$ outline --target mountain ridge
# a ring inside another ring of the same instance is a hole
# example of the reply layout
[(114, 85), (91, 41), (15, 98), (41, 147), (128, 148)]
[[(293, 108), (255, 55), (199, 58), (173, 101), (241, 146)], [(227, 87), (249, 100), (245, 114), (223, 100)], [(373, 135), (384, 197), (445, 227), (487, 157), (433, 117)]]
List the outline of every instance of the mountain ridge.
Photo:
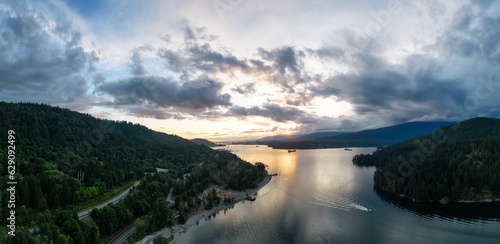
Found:
[(357, 132), (345, 133), (333, 136), (310, 140), (283, 141), (270, 143), (268, 146), (272, 147), (275, 149), (305, 149), (328, 148), (357, 147), (374, 147), (385, 146), (412, 138), (421, 135), (426, 134), (440, 127), (455, 123), (453, 122), (411, 122), (375, 129), (365, 130)]

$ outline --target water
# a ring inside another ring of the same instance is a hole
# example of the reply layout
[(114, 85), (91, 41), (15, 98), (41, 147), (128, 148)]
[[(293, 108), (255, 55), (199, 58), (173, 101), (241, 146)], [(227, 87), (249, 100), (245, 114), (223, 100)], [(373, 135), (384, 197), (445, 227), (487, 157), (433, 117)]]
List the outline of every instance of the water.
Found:
[(231, 146), (233, 153), (250, 162), (262, 162), (269, 165), (269, 173), (279, 173), (269, 183), (258, 192), (256, 202), (243, 201), (207, 220), (201, 220), (198, 226), (193, 226), (184, 233), (176, 234), (173, 243), (500, 243), (500, 203), (461, 205), (418, 204), (377, 192), (373, 187), (374, 167), (359, 167), (352, 165), (351, 159), (355, 154), (372, 152), (376, 148), (353, 148), (352, 152), (342, 149), (298, 150), (294, 153), (289, 153), (285, 150), (273, 150), (264, 146)]

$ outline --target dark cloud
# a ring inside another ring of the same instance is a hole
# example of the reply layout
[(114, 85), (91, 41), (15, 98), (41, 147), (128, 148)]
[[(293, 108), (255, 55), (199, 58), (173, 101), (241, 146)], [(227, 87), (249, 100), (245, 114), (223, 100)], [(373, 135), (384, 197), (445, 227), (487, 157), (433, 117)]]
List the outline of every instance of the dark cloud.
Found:
[(88, 57), (88, 71), (89, 73), (93, 73), (97, 70), (94, 65), (100, 61), (100, 59), (95, 51), (92, 51)]
[(317, 50), (308, 49), (310, 50), (308, 50), (310, 54), (315, 55), (316, 55), (320, 58), (325, 59), (340, 60), (344, 57), (346, 53), (342, 48), (334, 46), (330, 46), (326, 47), (322, 47)]
[(236, 87), (231, 89), (233, 91), (243, 95), (247, 95), (250, 94), (255, 93), (255, 83), (247, 83), (245, 84), (244, 84), (237, 86)]
[(336, 100), (337, 97), (341, 95), (342, 92), (337, 88), (331, 86), (331, 84), (327, 84), (323, 82), (312, 82), (305, 87), (300, 89), (301, 90), (296, 89), (295, 93), (288, 93), (285, 97), (286, 104), (296, 106), (303, 106), (310, 105), (311, 101), (318, 97), (323, 98), (327, 98), (331, 97)]
[(33, 37), (38, 34), (41, 30), (41, 27), (37, 22), (33, 16), (22, 16), (20, 17), (13, 17), (5, 18), (5, 27), (14, 34), (14, 38), (23, 39)]
[(293, 47), (285, 46), (280, 48), (274, 49), (270, 51), (260, 48), (259, 51), (260, 56), (265, 60), (272, 62), (274, 67), (278, 70), (280, 74), (284, 75), (288, 72), (295, 74), (301, 72), (301, 68), (303, 64), (301, 59), (305, 56), (303, 52), (295, 50)]
[(207, 29), (204, 27), (197, 27), (191, 26), (187, 20), (182, 20), (184, 21), (180, 21), (180, 25), (184, 28), (184, 41), (186, 45), (188, 45), (199, 42), (200, 41), (207, 41), (209, 42), (214, 40), (217, 39), (217, 36), (209, 34), (207, 34)]
[(81, 43), (82, 36), (80, 32), (74, 32), (72, 37), (70, 41), (65, 45), (68, 47), (74, 47), (80, 45)]
[(166, 60), (166, 64), (167, 68), (175, 72), (181, 72), (183, 68), (183, 59), (181, 55), (177, 53), (166, 48), (160, 48), (158, 52), (158, 56)]
[[(285, 99), (287, 105), (298, 106), (304, 106), (309, 104), (317, 95), (312, 94), (306, 90), (308, 89), (306, 88), (299, 91), (295, 91), (294, 93), (290, 93), (286, 94)], [(321, 89), (318, 85), (318, 87), (315, 86), (312, 88), (317, 89)]]
[[(496, 85), (480, 83), (489, 75), (498, 76), (500, 56), (500, 15), (494, 10), (500, 7), (489, 2), (480, 4), (480, 9), (466, 4), (455, 12), (451, 21), (433, 43), (427, 44), (423, 49), (428, 53), (410, 55), (396, 64), (389, 63), (381, 50), (387, 50), (388, 45), (374, 37), (361, 48), (353, 40), (351, 48), (341, 48), (333, 43), (315, 50), (308, 49), (307, 53), (321, 61), (326, 66), (333, 64), (347, 65), (349, 71), (340, 73), (332, 73), (330, 77), (322, 82), (316, 82), (287, 101), (288, 104), (297, 105), (307, 104), (310, 99), (318, 96), (331, 97), (337, 100), (351, 103), (356, 114), (364, 118), (376, 116), (387, 124), (400, 123), (417, 120), (461, 120), (476, 116), (494, 115), (491, 108), (498, 102), (498, 90)], [(433, 19), (446, 10), (442, 5), (434, 11), (428, 11), (432, 5), (412, 9), (423, 10)], [(473, 109), (466, 108), (471, 101), (477, 105)], [(478, 95), (478, 90), (487, 95)]]
[(154, 51), (153, 47), (149, 45), (145, 45), (134, 49), (131, 58), (131, 63), (128, 63), (131, 74), (135, 76), (138, 76), (147, 74), (147, 71), (143, 64), (141, 53), (148, 51)]
[(214, 50), (210, 44), (217, 37), (207, 34), (205, 28), (198, 28), (189, 26), (186, 22), (182, 24), (187, 26), (184, 29), (184, 46), (177, 50), (173, 50), (165, 46), (158, 48), (157, 56), (165, 60), (166, 68), (169, 70), (179, 74), (182, 80), (188, 80), (192, 77), (202, 74), (225, 73), (230, 73), (237, 69), (246, 72), (250, 71), (246, 60), (241, 60), (233, 55), (225, 51)]
[(426, 69), (418, 70), (413, 76), (411, 71), (407, 70), (402, 70), (399, 72), (382, 68), (379, 72), (365, 72), (353, 74), (338, 75), (329, 79), (327, 83), (333, 86), (339, 87), (339, 90), (334, 90), (335, 94), (338, 99), (350, 102), (353, 105), (356, 112), (361, 115), (384, 115), (389, 120), (407, 121), (413, 119), (435, 114), (443, 113), (451, 107), (462, 107), (468, 93), (460, 80), (455, 80), (438, 78), (438, 73), (439, 69)]
[(305, 105), (305, 103), (307, 102), (302, 99), (286, 99), (286, 103), (287, 105), (298, 106)]
[[(83, 75), (87, 66), (91, 71), (93, 66), (98, 60), (97, 55), (85, 52), (81, 44), (82, 34), (74, 30), (71, 22), (65, 16), (64, 11), (60, 11), (55, 17), (44, 12), (39, 12), (25, 1), (9, 1), (0, 3), (0, 91), (2, 95), (1, 100), (18, 101), (45, 102), (75, 109), (81, 109), (87, 107), (91, 98), (87, 95), (88, 86)], [(55, 26), (53, 24), (55, 20), (59, 20)]]
[(189, 81), (179, 84), (178, 82), (161, 77), (153, 76), (138, 76), (105, 83), (97, 89), (98, 91), (112, 96), (114, 100), (110, 105), (127, 105), (150, 104), (161, 108), (172, 107), (197, 110), (211, 108), (218, 106), (231, 106), (230, 94), (220, 94), (223, 84), (217, 81), (206, 79), (202, 79)]
[(338, 131), (351, 132), (358, 131), (364, 129), (371, 129), (380, 127), (383, 125), (387, 125), (387, 122), (382, 119), (378, 118), (370, 117), (348, 116), (342, 116), (344, 115), (336, 117), (322, 116), (313, 118), (314, 121), (311, 123), (304, 123), (300, 125), (299, 130), (302, 133), (309, 133), (331, 131)]
[(98, 73), (93, 76), (93, 80), (92, 84), (96, 87), (101, 86), (106, 80), (106, 79), (105, 75), (101, 73)]
[(470, 2), (474, 5), (477, 5), (481, 7), (482, 8), (488, 9), (496, 0), (474, 0)]
[(438, 40), (439, 47), (443, 50), (445, 55), (450, 56), (468, 57), (481, 58), (489, 61), (500, 62), (500, 44), (498, 41), (500, 38), (500, 14), (494, 14), (494, 8), (499, 6), (492, 5), (492, 2), (486, 1), (483, 3), (478, 3), (481, 1), (474, 1), (473, 3), (478, 4), (481, 8), (477, 11), (470, 5), (463, 5), (454, 15), (452, 21), (453, 25), (442, 34)]
[(326, 85), (322, 84), (318, 86), (311, 86), (309, 89), (310, 93), (309, 96), (312, 97), (324, 97), (337, 96), (341, 95), (341, 91), (339, 89)]
[(270, 67), (266, 66), (264, 62), (260, 60), (252, 59), (250, 62), (256, 70), (258, 72), (262, 72), (269, 71), (270, 69)]
[[(234, 71), (240, 71), (251, 75), (260, 76), (267, 81), (282, 86), (288, 92), (295, 92), (294, 84), (307, 83), (314, 80), (320, 80), (319, 76), (311, 74), (305, 71), (304, 60), (306, 54), (302, 51), (290, 46), (286, 46), (268, 50), (261, 48), (258, 51), (258, 58), (249, 60), (239, 58), (227, 52), (225, 48), (221, 48), (222, 51), (215, 50), (209, 42), (213, 40), (213, 36), (206, 34), (205, 28), (196, 28), (185, 23), (184, 36), (185, 40), (184, 45), (181, 49), (174, 50), (166, 46), (158, 48), (157, 56), (164, 60), (168, 70), (179, 74), (180, 80), (184, 81), (191, 80), (191, 77), (202, 74), (213, 75), (218, 75), (220, 74), (232, 76)], [(244, 84), (233, 87), (232, 91), (244, 94), (255, 92), (254, 86), (249, 84)], [(328, 96), (324, 90), (328, 88), (318, 88), (313, 91), (318, 93), (318, 96)]]
[(184, 35), (184, 39), (187, 40), (196, 40), (196, 37), (192, 29), (189, 26), (185, 28)]
[[(181, 79), (188, 80), (193, 76), (200, 74), (221, 74), (232, 75), (235, 70), (252, 75), (263, 75), (266, 79), (272, 83), (281, 85), (289, 92), (294, 92), (294, 84), (306, 83), (320, 78), (305, 71), (304, 64), (305, 53), (290, 46), (286, 46), (269, 50), (261, 48), (257, 51), (260, 59), (241, 59), (224, 51), (218, 51), (213, 49), (209, 42), (205, 42), (208, 36), (203, 28), (198, 28), (186, 27), (185, 32), (185, 42), (183, 48), (175, 51), (166, 47), (159, 48), (157, 55), (161, 58), (165, 60), (166, 66), (169, 70), (180, 74)], [(246, 91), (242, 85), (232, 90), (240, 93), (251, 92), (251, 89)]]
[(131, 74), (137, 76), (144, 75), (148, 72), (147, 71), (144, 66), (143, 66), (141, 57), (138, 51), (134, 51), (132, 56), (131, 58), (131, 62), (129, 65), (129, 67)]
[(255, 64), (259, 71), (267, 72), (271, 81), (280, 85), (289, 92), (293, 92), (295, 91), (294, 87), (296, 84), (305, 83), (318, 79), (316, 76), (312, 76), (307, 72), (305, 70), (303, 58), (307, 55), (302, 51), (290, 46), (283, 46), (283, 47), (267, 50), (261, 48), (257, 49), (260, 56), (269, 65), (264, 65), (263, 61), (253, 60), (252, 63)]
[(295, 107), (283, 107), (276, 104), (266, 104), (262, 106), (255, 106), (248, 108), (237, 106), (233, 106), (229, 111), (228, 115), (233, 116), (240, 117), (255, 116), (259, 116), (272, 119), (273, 121), (280, 122), (287, 122), (291, 121), (296, 122), (305, 121), (308, 115), (307, 113)]
[(191, 65), (202, 71), (211, 72), (226, 72), (233, 68), (238, 68), (244, 70), (248, 68), (248, 65), (244, 62), (233, 56), (229, 55), (224, 55), (218, 52), (212, 50), (209, 44), (203, 44), (205, 45), (191, 47), (189, 50)]

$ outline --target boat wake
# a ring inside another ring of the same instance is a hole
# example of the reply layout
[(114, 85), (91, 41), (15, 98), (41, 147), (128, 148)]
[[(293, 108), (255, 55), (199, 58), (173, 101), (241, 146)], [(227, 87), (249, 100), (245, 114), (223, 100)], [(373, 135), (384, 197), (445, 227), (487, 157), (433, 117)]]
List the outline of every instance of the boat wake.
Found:
[(373, 211), (371, 209), (364, 206), (358, 204), (357, 197), (354, 193), (348, 191), (342, 190), (345, 186), (349, 184), (352, 180), (346, 181), (346, 183), (339, 187), (332, 187), (328, 189), (316, 193), (314, 199), (314, 203), (322, 206), (339, 209), (344, 211), (359, 210), (369, 212)]
[(348, 205), (351, 206), (353, 208), (354, 208), (364, 211), (369, 212), (373, 211), (372, 210), (368, 208), (355, 203), (352, 203)]
[(351, 183), (352, 179), (346, 182), (340, 186), (334, 186), (333, 184), (329, 187), (325, 187), (312, 192), (311, 191), (312, 197), (306, 197), (301, 194), (297, 194), (289, 189), (294, 189), (288, 187), (289, 182), (287, 182), (287, 177), (280, 177), (275, 182), (277, 188), (282, 189), (288, 189), (284, 191), (284, 193), (295, 198), (303, 201), (307, 201), (320, 206), (337, 209), (345, 211), (359, 210), (367, 212), (371, 212), (371, 209), (361, 205), (357, 203), (359, 203), (357, 195), (349, 191), (342, 190), (343, 188)]
[(322, 196), (316, 196), (314, 199), (314, 203), (322, 206), (339, 209), (341, 210), (348, 211), (355, 209), (368, 212), (372, 211), (371, 209), (356, 203), (356, 198), (357, 198), (354, 194), (344, 193), (345, 192), (338, 194), (326, 194)]

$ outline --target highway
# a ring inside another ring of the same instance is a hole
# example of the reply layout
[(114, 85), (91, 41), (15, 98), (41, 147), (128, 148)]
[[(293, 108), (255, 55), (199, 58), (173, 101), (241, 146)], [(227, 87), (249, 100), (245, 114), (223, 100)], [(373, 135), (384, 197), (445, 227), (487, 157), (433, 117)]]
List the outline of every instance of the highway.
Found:
[(116, 203), (123, 199), (124, 198), (129, 194), (131, 188), (134, 187), (135, 187), (140, 184), (140, 181), (136, 181), (135, 184), (119, 195), (112, 199), (100, 205), (88, 210), (78, 213), (78, 216), (80, 220), (87, 218), (92, 210), (96, 208), (102, 208), (106, 206), (111, 203)]

